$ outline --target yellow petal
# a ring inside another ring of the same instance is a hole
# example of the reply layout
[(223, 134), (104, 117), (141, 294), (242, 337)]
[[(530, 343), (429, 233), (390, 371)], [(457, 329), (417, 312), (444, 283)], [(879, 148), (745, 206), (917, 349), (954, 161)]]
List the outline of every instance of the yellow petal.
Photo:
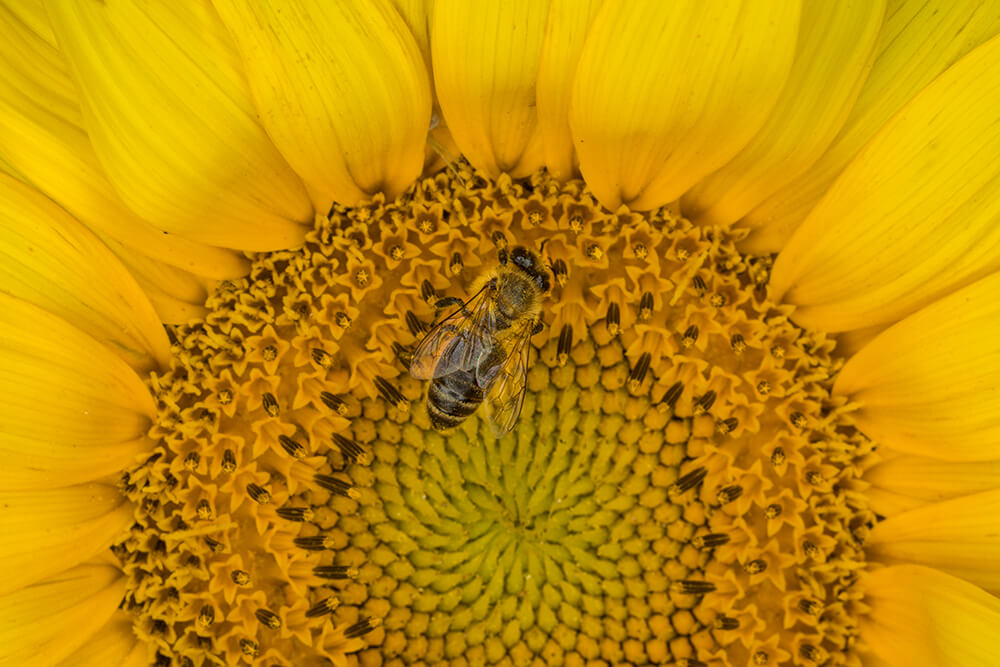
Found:
[(603, 0), (552, 0), (548, 15), (547, 28), (537, 78), (537, 107), (539, 127), (542, 134), (545, 164), (550, 173), (557, 179), (565, 181), (575, 176), (577, 162), (569, 121), (570, 100), (575, 71), (589, 28)]
[(79, 649), (58, 664), (59, 667), (147, 667), (154, 661), (154, 647), (139, 641), (133, 630), (133, 616), (121, 610), (115, 612), (109, 621), (101, 628)]
[(5, 535), (0, 547), (0, 567), (5, 574), (0, 581), (0, 595), (11, 592), (86, 561), (111, 545), (133, 522), (134, 511), (117, 488), (103, 484), (83, 485), (35, 491), (14, 491), (0, 490), (0, 534)]
[(1000, 162), (995, 158), (1000, 152), (1000, 36), (967, 55), (918, 95), (874, 138), (844, 172), (789, 241), (774, 263), (770, 287), (772, 297), (798, 306), (793, 318), (803, 326), (839, 332), (894, 322), (935, 299), (1000, 268)]
[(393, 0), (392, 3), (406, 24), (419, 47), (428, 75), (428, 84), (433, 88), (430, 45), (429, 27), (431, 9), (433, 0)]
[(147, 431), (157, 411), (149, 391), (132, 369), (98, 342), (61, 319), (29, 303), (0, 293), (0, 435), (84, 446), (127, 442), (136, 439)]
[(434, 5), (431, 26), (431, 42), (435, 87), (444, 118), (455, 140), (465, 157), (476, 167), (495, 177), (502, 173), (524, 176), (542, 165), (541, 141), (536, 110), (536, 80), (546, 27), (548, 0), (487, 0), (471, 3), (464, 0), (437, 0)]
[(933, 569), (914, 565), (901, 565), (881, 569), (865, 575), (860, 583), (865, 591), (864, 602), (871, 607), (860, 623), (860, 638), (878, 657), (894, 667), (993, 667), (1000, 652), (1000, 600), (969, 583)]
[(71, 655), (110, 619), (115, 612), (125, 592), (125, 580), (118, 568), (106, 565), (91, 565), (87, 564), (65, 571), (37, 584), (0, 597), (0, 667), (46, 666), (55, 664)]
[(758, 204), (801, 174), (824, 153), (845, 121), (871, 68), (885, 9), (885, 1), (855, 0), (851, 2), (804, 2), (794, 65), (776, 107), (764, 126), (729, 163), (700, 182), (681, 199), (685, 215), (707, 224), (727, 225), (738, 220)]
[(870, 558), (885, 564), (913, 563), (934, 567), (967, 580), (995, 594), (1000, 592), (1000, 570), (997, 566), (1000, 561), (1000, 488), (927, 505), (895, 515), (877, 524), (872, 530), (866, 542), (866, 550)]
[(645, 211), (670, 202), (735, 156), (762, 127), (778, 99), (793, 61), (799, 18), (799, 2), (699, 2), (695, 0), (643, 3), (614, 0), (605, 3), (594, 20), (577, 68), (569, 116), (583, 176), (600, 201), (613, 211), (622, 204)]
[[(1000, 487), (1000, 461), (964, 462), (952, 462), (916, 456), (900, 455), (881, 462), (864, 473), (863, 477), (873, 488), (893, 494), (909, 509), (966, 495)], [(873, 510), (887, 517), (895, 513), (873, 504)], [(870, 489), (865, 495), (872, 496)]]
[(126, 270), (94, 235), (49, 199), (4, 173), (0, 174), (0, 290), (31, 302), (61, 317), (105, 344), (123, 359), (137, 369), (147, 370), (157, 365), (164, 367), (169, 363), (169, 343), (159, 320), (142, 291)]
[(268, 250), (301, 244), (306, 229), (300, 224), (313, 222), (313, 211), (304, 187), (259, 126), (241, 65), (230, 38), (212, 8), (201, 2), (95, 2), (75, 0), (49, 2), (50, 18), (81, 95), (86, 127), (103, 169), (125, 203), (140, 216), (161, 229), (209, 244), (248, 250)]
[(76, 484), (117, 474), (136, 461), (140, 454), (148, 455), (153, 446), (146, 438), (137, 438), (132, 441), (80, 444), (75, 439), (39, 439), (13, 435), (9, 432), (0, 434), (0, 460), (4, 461), (0, 469), (0, 488), (11, 490), (28, 490), (47, 489)]
[(1000, 458), (1000, 395), (996, 388), (1000, 372), (1000, 315), (1000, 274), (994, 274), (925, 308), (886, 330), (846, 362), (834, 386), (834, 392), (862, 404), (855, 414), (856, 424), (864, 433), (882, 445), (901, 452), (954, 461), (986, 461)]
[(777, 252), (854, 156), (913, 96), (964, 55), (1000, 32), (1000, 5), (973, 0), (901, 0), (893, 3), (880, 35), (875, 64), (846, 123), (832, 146), (811, 168), (754, 209), (743, 219), (743, 223), (756, 229), (742, 245), (748, 252), (761, 253)]
[(52, 44), (14, 16), (9, 7), (0, 7), (0, 67), (5, 72), (0, 81), (0, 133), (4, 138), (0, 152), (19, 177), (47, 195), (100, 235), (111, 238), (179, 268), (215, 278), (234, 277), (245, 273), (246, 263), (234, 252), (193, 242), (172, 234), (165, 234), (137, 216), (123, 204), (106, 178), (82, 125), (82, 119), (75, 91), (62, 56)]
[(354, 0), (324, 3), (215, 0), (216, 7), (233, 36), (247, 68), (248, 79), (264, 127), (284, 156), (307, 184), (322, 212), (334, 201), (352, 206), (380, 191), (394, 199), (418, 177), (422, 167), (424, 143), (430, 120), (430, 91), (425, 63), (415, 39), (390, 2)]

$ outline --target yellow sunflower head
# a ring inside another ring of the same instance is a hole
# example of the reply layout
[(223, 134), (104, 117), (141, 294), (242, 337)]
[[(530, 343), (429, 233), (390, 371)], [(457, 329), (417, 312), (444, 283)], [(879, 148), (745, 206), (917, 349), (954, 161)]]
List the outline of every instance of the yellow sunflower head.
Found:
[(968, 2), (460, 2), (27, 2), (0, 4), (0, 389), (1, 665), (800, 665), (991, 666), (1000, 650), (1000, 450), (1000, 342), (1000, 232), (1000, 12)]

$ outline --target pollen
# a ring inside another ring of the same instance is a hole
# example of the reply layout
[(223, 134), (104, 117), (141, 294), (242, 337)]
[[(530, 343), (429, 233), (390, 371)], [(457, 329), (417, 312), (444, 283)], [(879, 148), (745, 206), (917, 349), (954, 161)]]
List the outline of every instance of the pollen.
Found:
[[(806, 664), (852, 664), (855, 633), (852, 585), (865, 560), (857, 537), (875, 520), (861, 495), (858, 467), (873, 451), (829, 388), (839, 364), (831, 339), (795, 328), (787, 310), (764, 297), (770, 260), (739, 255), (733, 232), (696, 226), (667, 208), (644, 215), (603, 210), (580, 182), (558, 183), (546, 175), (492, 181), (461, 164), (416, 184), (398, 200), (332, 210), (312, 231), (301, 249), (253, 255), (249, 277), (224, 283), (209, 298), (205, 318), (172, 329), (173, 365), (148, 379), (159, 405), (152, 456), (126, 474), (121, 488), (139, 507), (130, 537), (115, 547), (130, 583), (123, 607), (135, 617), (135, 633), (157, 646), (159, 663), (188, 665), (629, 664), (773, 664), (782, 655)], [(408, 357), (440, 317), (435, 304), (445, 297), (467, 300), (477, 280), (517, 244), (540, 253), (553, 276), (540, 313), (544, 326), (530, 340), (520, 416), (511, 432), (497, 439), (482, 407), (450, 431), (431, 428), (426, 385), (408, 374)]]

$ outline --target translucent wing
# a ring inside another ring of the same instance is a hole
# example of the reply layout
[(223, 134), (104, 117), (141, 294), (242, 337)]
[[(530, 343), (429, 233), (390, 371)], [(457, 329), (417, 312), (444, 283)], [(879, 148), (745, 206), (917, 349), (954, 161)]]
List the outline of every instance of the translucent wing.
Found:
[(506, 354), (499, 358), (496, 363), (487, 367), (480, 367), (477, 371), (480, 386), (488, 387), (484, 398), (488, 419), (495, 434), (499, 437), (512, 430), (520, 414), (524, 399), (526, 387), (526, 377), (530, 347), (529, 343), (534, 322), (526, 321), (503, 342), (509, 343)]
[(475, 368), (481, 359), (490, 352), (493, 344), (492, 331), (495, 317), (491, 308), (493, 284), (488, 282), (484, 287), (461, 306), (432, 328), (421, 341), (415, 351), (410, 364), (410, 373), (415, 379), (425, 380), (443, 376), (458, 370), (469, 370)]

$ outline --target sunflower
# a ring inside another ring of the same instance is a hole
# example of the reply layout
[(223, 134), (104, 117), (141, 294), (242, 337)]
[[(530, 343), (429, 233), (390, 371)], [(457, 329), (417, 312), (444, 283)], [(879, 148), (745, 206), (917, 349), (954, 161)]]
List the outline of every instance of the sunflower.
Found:
[[(160, 2), (0, 2), (0, 457), (0, 620), (0, 665), (864, 665), (993, 665), (1000, 650), (1000, 405), (996, 378), (1000, 376), (1000, 10), (974, 1), (744, 2), (515, 1)], [(517, 245), (539, 252), (551, 280), (516, 388), (525, 390), (512, 431), (496, 436), (482, 408), (450, 430), (432, 428), (424, 385), (407, 372), (416, 344)]]

